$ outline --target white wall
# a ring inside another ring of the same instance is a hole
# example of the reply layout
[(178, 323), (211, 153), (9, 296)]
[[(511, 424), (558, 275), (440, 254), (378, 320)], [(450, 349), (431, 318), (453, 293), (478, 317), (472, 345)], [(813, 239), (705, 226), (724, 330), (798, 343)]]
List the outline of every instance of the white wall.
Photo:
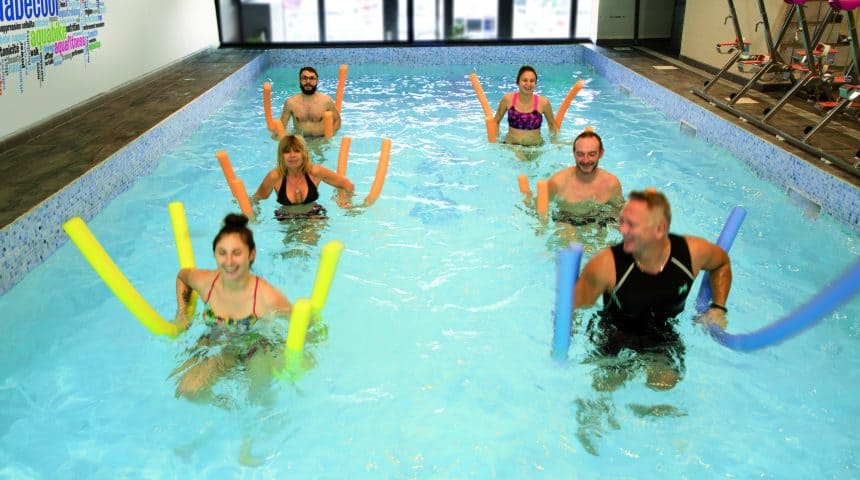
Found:
[(47, 67), (45, 81), (40, 85), (34, 72), (25, 77), (23, 93), (19, 92), (16, 72), (13, 85), (6, 85), (0, 99), (0, 139), (34, 125), (85, 101), (154, 71), (206, 47), (219, 45), (214, 1), (207, 0), (102, 0), (106, 8), (103, 19), (105, 26), (99, 29), (97, 38), (102, 46), (91, 52), (91, 62), (87, 65), (84, 55), (77, 56), (61, 65)]
[[(735, 34), (731, 19), (725, 20), (729, 13), (728, 3), (724, 1), (706, 0), (687, 0), (682, 37), (681, 55), (688, 58), (720, 69), (729, 59), (730, 55), (722, 55), (717, 52), (716, 43), (734, 40)], [(764, 39), (764, 29), (759, 27), (758, 32), (755, 31), (756, 24), (762, 18), (756, 1), (736, 0), (734, 3), (741, 31), (746, 41), (751, 42), (750, 54), (767, 54), (767, 49)], [(770, 27), (775, 36), (785, 16), (783, 0), (765, 0)], [(736, 67), (732, 72), (738, 74)]]

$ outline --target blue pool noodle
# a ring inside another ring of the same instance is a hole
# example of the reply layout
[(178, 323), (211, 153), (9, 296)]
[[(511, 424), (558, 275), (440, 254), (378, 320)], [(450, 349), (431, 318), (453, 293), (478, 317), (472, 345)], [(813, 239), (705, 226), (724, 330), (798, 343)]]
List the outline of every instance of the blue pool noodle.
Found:
[(821, 291), (812, 299), (782, 319), (753, 333), (735, 335), (729, 334), (717, 326), (712, 325), (710, 329), (713, 337), (720, 343), (734, 350), (743, 351), (750, 351), (755, 350), (778, 343), (799, 333), (815, 324), (827, 314), (860, 292), (860, 261), (857, 261), (829, 286)]
[(571, 317), (574, 307), (573, 297), (575, 284), (578, 277), (582, 255), (582, 246), (577, 243), (571, 243), (569, 247), (559, 252), (557, 256), (557, 285), (554, 329), (552, 347), (552, 356), (555, 360), (562, 361), (566, 360), (570, 344), (571, 330)]
[[(716, 244), (728, 253), (731, 247), (739, 229), (746, 215), (746, 211), (743, 207), (737, 206), (732, 209), (716, 242)], [(712, 295), (709, 278), (709, 274), (705, 272), (701, 283), (696, 302), (696, 307), (699, 314), (701, 314), (708, 310)]]

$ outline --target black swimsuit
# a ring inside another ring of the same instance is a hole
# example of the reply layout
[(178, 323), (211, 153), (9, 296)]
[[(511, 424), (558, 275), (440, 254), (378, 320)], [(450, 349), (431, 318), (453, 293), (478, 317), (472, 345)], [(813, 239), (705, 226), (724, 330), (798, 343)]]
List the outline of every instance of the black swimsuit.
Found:
[(591, 331), (603, 355), (617, 355), (624, 347), (641, 353), (680, 346), (680, 339), (674, 327), (678, 321), (674, 318), (684, 310), (685, 302), (694, 281), (690, 251), (685, 238), (670, 233), (671, 254), (662, 272), (653, 275), (641, 271), (636, 265), (632, 255), (625, 253), (621, 244), (611, 247), (614, 259), (616, 275), (616, 285), (612, 292), (606, 292), (603, 296), (603, 308), (599, 314), (599, 329)]
[(309, 204), (315, 202), (319, 197), (319, 195), (317, 187), (310, 177), (308, 173), (304, 173), (304, 177), (308, 188), (306, 197), (302, 202), (294, 204), (289, 199), (286, 190), (287, 180), (287, 176), (285, 175), (278, 191), (277, 201), (284, 206), (303, 204)]

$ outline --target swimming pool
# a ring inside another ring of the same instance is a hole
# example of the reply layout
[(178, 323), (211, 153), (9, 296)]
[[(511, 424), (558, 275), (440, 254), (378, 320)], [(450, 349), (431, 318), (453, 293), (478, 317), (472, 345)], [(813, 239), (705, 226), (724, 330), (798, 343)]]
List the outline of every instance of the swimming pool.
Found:
[[(411, 478), (647, 477), (852, 477), (860, 470), (854, 451), (858, 435), (849, 428), (860, 416), (855, 404), (860, 307), (855, 301), (803, 336), (763, 352), (741, 355), (722, 348), (688, 322), (681, 323), (687, 349), (687, 376), (673, 391), (657, 393), (634, 381), (610, 395), (593, 392), (580, 338), (574, 338), (570, 362), (559, 367), (549, 359), (554, 289), (555, 242), (552, 225), (545, 226), (520, 206), (516, 175), (527, 172), (533, 182), (570, 163), (569, 147), (546, 145), (538, 161), (523, 164), (503, 146), (486, 144), (480, 109), (467, 78), (472, 66), (428, 66), (419, 73), (409, 66), (351, 65), (341, 133), (353, 137), (348, 174), (361, 194), (369, 190), (382, 137), (393, 138), (392, 161), (382, 196), (373, 207), (359, 213), (339, 210), (325, 186), (320, 194), (330, 213), (316, 246), (284, 241), (284, 227), (271, 220), (272, 200), (255, 232), (258, 244), (256, 271), (283, 289), (291, 299), (309, 294), (319, 246), (334, 238), (347, 244), (324, 315), (330, 327), (328, 341), (310, 349), (318, 364), (295, 385), (280, 385), (270, 406), (244, 405), (239, 378), (222, 386), (243, 407), (231, 412), (173, 400), (173, 385), (164, 378), (177, 363), (189, 338), (176, 342), (153, 338), (125, 312), (70, 244), (63, 247), (0, 299), (5, 318), (0, 379), (0, 463), (9, 477), (234, 476)], [(656, 185), (674, 202), (673, 230), (715, 238), (732, 205), (742, 204), (750, 211), (733, 249), (734, 284), (730, 302), (730, 331), (751, 331), (781, 316), (822, 287), (858, 254), (857, 235), (828, 216), (811, 220), (776, 187), (750, 176), (748, 166), (715, 147), (688, 137), (672, 122), (582, 65), (536, 64), (540, 88), (557, 106), (576, 77), (589, 81), (566, 117), (564, 139), (588, 124), (602, 134), (608, 151), (601, 165), (621, 177), (625, 191)], [(176, 261), (166, 204), (177, 199), (185, 204), (198, 266), (211, 267), (210, 242), (224, 213), (234, 208), (213, 153), (225, 148), (250, 191), (274, 161), (274, 149), (262, 127), (261, 80), (274, 80), (276, 106), (292, 90), (299, 61), (284, 68), (268, 70), (200, 126), (191, 139), (163, 156), (152, 174), (142, 178), (90, 222), (92, 230), (128, 277), (161, 313), (172, 312)], [(484, 65), (476, 67), (492, 104), (512, 87), (517, 65)], [(254, 471), (235, 460), (245, 437), (254, 437), (251, 453), (265, 461)], [(599, 456), (588, 455), (577, 437), (582, 424), (590, 425)], [(320, 66), (323, 90), (333, 92), (338, 63)], [(324, 149), (324, 166), (335, 167), (338, 138)], [(591, 418), (578, 418), (577, 404), (590, 406)]]

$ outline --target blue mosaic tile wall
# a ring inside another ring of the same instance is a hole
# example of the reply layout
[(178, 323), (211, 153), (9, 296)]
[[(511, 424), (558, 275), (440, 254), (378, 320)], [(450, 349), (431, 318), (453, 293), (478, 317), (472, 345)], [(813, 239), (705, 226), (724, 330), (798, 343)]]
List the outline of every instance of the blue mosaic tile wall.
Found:
[(685, 122), (692, 126), (704, 140), (727, 149), (746, 162), (757, 175), (781, 187), (795, 189), (820, 204), (823, 210), (843, 222), (855, 231), (860, 231), (860, 190), (815, 168), (804, 161), (732, 124), (605, 57), (588, 46), (574, 45), (549, 46), (362, 48), (275, 50), (262, 55), (161, 123), (22, 217), (0, 231), (0, 296), (68, 240), (60, 225), (75, 214), (89, 220), (140, 176), (150, 173), (161, 156), (196, 130), (202, 120), (207, 118), (239, 89), (255, 80), (267, 68), (303, 64), (311, 60), (316, 64), (341, 64), (384, 63), (397, 65), (542, 64), (580, 63), (592, 66), (597, 73), (625, 88), (637, 97), (661, 111), (669, 118)]
[(68, 239), (62, 228), (63, 222), (76, 215), (88, 221), (118, 195), (125, 191), (140, 177), (152, 172), (160, 158), (173, 147), (188, 138), (199, 126), (202, 121), (210, 116), (239, 90), (259, 77), (265, 66), (265, 55), (261, 55), (226, 79), (145, 133), (116, 153), (0, 231), (0, 296), (12, 287), (28, 272), (39, 265)]

